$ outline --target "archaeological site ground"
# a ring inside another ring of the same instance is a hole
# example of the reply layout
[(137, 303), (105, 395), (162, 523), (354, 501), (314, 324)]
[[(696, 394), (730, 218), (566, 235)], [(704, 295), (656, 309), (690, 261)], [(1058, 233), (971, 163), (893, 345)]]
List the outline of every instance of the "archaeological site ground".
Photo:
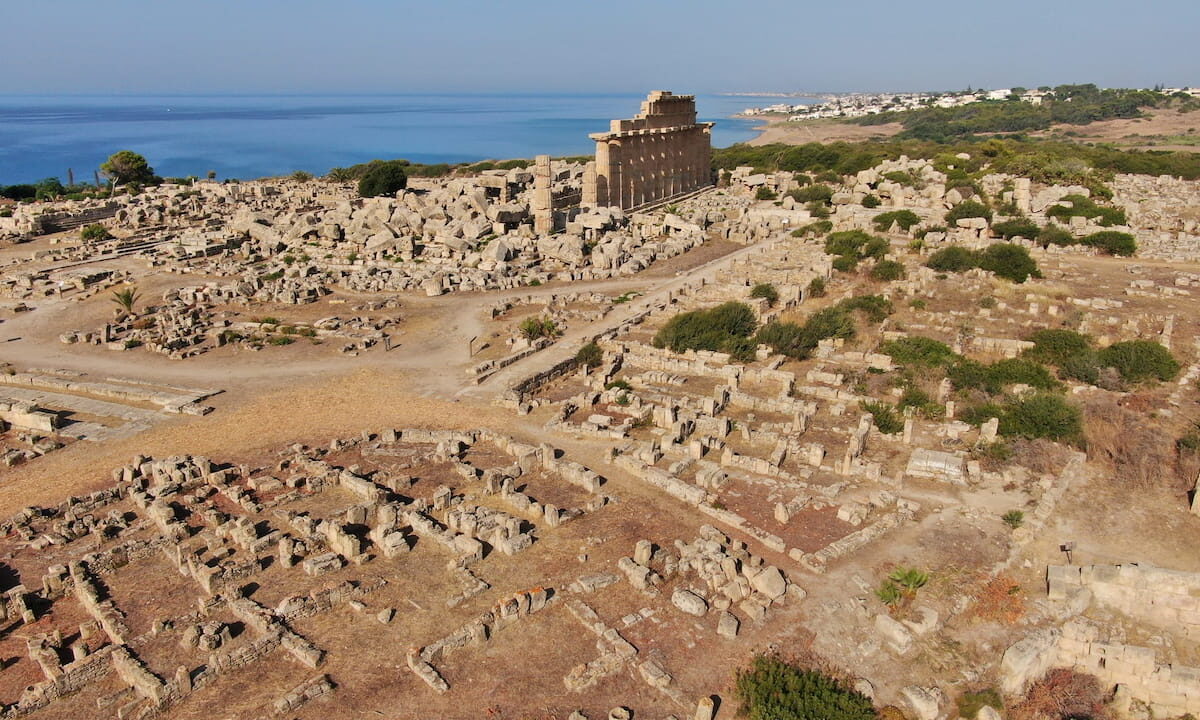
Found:
[(891, 719), (1032, 718), (1049, 706), (1080, 717), (1172, 718), (1200, 712), (1200, 508), (1192, 502), (1200, 461), (1200, 182), (1169, 175), (1085, 171), (1071, 183), (995, 170), (1004, 150), (890, 157), (847, 173), (818, 158), (807, 171), (721, 163), (691, 96), (652, 92), (634, 117), (597, 129), (595, 158), (537, 159), (408, 180), (400, 191), (364, 198), (355, 179), (196, 180), (96, 198), (0, 204), (0, 719), (163, 718), (706, 720), (732, 718), (753, 699), (756, 661), (821, 671), (847, 699)]

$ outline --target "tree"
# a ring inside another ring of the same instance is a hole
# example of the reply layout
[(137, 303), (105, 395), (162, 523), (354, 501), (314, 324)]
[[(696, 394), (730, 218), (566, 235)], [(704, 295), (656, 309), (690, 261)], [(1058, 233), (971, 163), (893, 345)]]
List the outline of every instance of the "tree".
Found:
[(590, 368), (598, 367), (603, 362), (603, 350), (594, 342), (589, 342), (581, 347), (577, 353), (575, 359), (577, 364), (586, 366)]
[(779, 299), (779, 293), (773, 284), (767, 283), (758, 283), (751, 289), (750, 298), (760, 298), (766, 300), (768, 306), (773, 307)]
[(207, 173), (207, 179), (211, 180), (215, 180), (217, 176), (217, 172), (214, 170), (209, 170)]
[(35, 186), (37, 199), (51, 199), (60, 196), (65, 192), (65, 188), (59, 179), (55, 177), (50, 177), (38, 182)]
[(737, 673), (736, 692), (744, 713), (752, 720), (873, 720), (877, 717), (870, 699), (820, 672), (799, 668), (775, 657), (759, 655), (755, 657), (750, 668)]
[(154, 171), (143, 156), (130, 150), (122, 150), (110, 156), (108, 160), (100, 166), (101, 172), (117, 184), (138, 183), (152, 183), (155, 179)]
[(369, 197), (390, 196), (407, 187), (407, 175), (402, 166), (397, 163), (378, 163), (367, 170), (359, 181), (358, 190), (361, 197)]
[(112, 300), (127, 314), (132, 314), (134, 305), (140, 296), (136, 287), (129, 287), (113, 292)]
[(111, 239), (112, 235), (104, 225), (99, 223), (94, 223), (83, 227), (80, 233), (81, 239), (86, 242), (97, 242)]

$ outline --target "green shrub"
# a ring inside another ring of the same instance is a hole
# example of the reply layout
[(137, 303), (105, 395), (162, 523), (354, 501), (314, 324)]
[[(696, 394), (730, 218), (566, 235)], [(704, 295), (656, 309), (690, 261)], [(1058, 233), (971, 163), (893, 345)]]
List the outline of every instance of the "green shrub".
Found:
[(819, 201), (811, 201), (805, 205), (805, 208), (814, 219), (825, 220), (831, 216), (831, 212), (828, 205)]
[(996, 223), (991, 226), (992, 231), (1006, 240), (1010, 240), (1015, 237), (1022, 237), (1028, 239), (1033, 239), (1038, 237), (1040, 230), (1037, 224), (1029, 219), (1021, 218)]
[(944, 407), (932, 400), (928, 393), (914, 385), (910, 385), (905, 388), (897, 406), (902, 410), (910, 407), (925, 417), (930, 418), (939, 417), (944, 414)]
[(1030, 255), (1025, 247), (1006, 243), (995, 243), (983, 250), (978, 257), (978, 267), (991, 272), (1000, 277), (1005, 278), (1017, 283), (1024, 283), (1029, 277), (1040, 278), (1041, 273), (1036, 263)]
[(961, 272), (977, 267), (991, 272), (998, 276), (1021, 284), (1031, 277), (1041, 277), (1040, 269), (1024, 247), (1006, 243), (995, 243), (981, 251), (974, 251), (958, 246), (948, 246), (934, 253), (926, 262), (927, 267), (944, 272)]
[(1099, 384), (1100, 376), (1100, 367), (1096, 352), (1091, 351), (1068, 358), (1059, 365), (1059, 372), (1061, 377), (1093, 385)]
[(826, 205), (831, 199), (834, 193), (833, 189), (827, 185), (823, 184), (814, 184), (791, 190), (787, 194), (799, 203), (803, 203), (818, 202)]
[(832, 228), (832, 222), (825, 220), (819, 220), (793, 230), (791, 234), (794, 237), (804, 237), (810, 235), (820, 235), (828, 233)]
[(597, 367), (603, 362), (603, 350), (594, 342), (589, 342), (582, 346), (576, 353), (575, 360), (578, 365), (585, 365), (591, 368)]
[(551, 338), (559, 334), (560, 331), (555, 321), (548, 317), (528, 317), (519, 324), (519, 331), (526, 340), (532, 341), (542, 338)]
[(755, 193), (755, 199), (761, 201), (775, 200), (778, 196), (774, 190), (764, 185), (758, 187)]
[(910, 171), (892, 171), (883, 174), (883, 178), (892, 182), (902, 185), (913, 187), (923, 185), (922, 181)]
[(1131, 256), (1137, 251), (1137, 244), (1132, 234), (1115, 231), (1102, 231), (1085, 236), (1079, 240), (1080, 244), (1097, 248), (1109, 255), (1126, 256)]
[(676, 352), (690, 350), (726, 351), (735, 338), (745, 338), (755, 331), (756, 323), (752, 309), (743, 303), (729, 302), (709, 309), (693, 311), (679, 314), (670, 319), (664, 327), (658, 331), (653, 340), (653, 346), (660, 348), (668, 348)]
[(899, 605), (904, 598), (902, 591), (895, 583), (889, 580), (883, 580), (879, 588), (873, 592), (879, 600), (886, 606), (891, 607)]
[(831, 262), (832, 268), (837, 271), (849, 273), (855, 271), (858, 263), (858, 259), (851, 255), (838, 255)]
[(735, 337), (730, 339), (723, 345), (722, 350), (730, 355), (733, 360), (743, 363), (748, 363), (752, 362), (756, 359), (758, 343), (752, 339), (747, 337)]
[(271, 338), (267, 341), (272, 345), (279, 346), (284, 346), (289, 345), (295, 342), (294, 338), (286, 336), (276, 336)]
[(1073, 235), (1068, 231), (1053, 224), (1047, 224), (1037, 233), (1036, 240), (1044, 249), (1050, 245), (1065, 246), (1072, 245), (1077, 242)]
[(358, 187), (359, 195), (363, 197), (371, 197), (390, 196), (407, 187), (407, 173), (404, 166), (397, 161), (391, 162), (382, 162), (375, 164), (365, 171), (359, 180)]
[(1044, 329), (1033, 332), (1027, 339), (1034, 343), (1034, 347), (1023, 351), (1022, 356), (1038, 361), (1056, 365), (1060, 365), (1072, 358), (1091, 352), (1091, 340), (1087, 336), (1074, 331), (1063, 329)]
[(959, 357), (949, 346), (944, 343), (922, 336), (908, 336), (884, 343), (880, 348), (880, 352), (888, 355), (896, 362), (903, 365), (910, 365), (928, 367), (949, 366)]
[(974, 218), (984, 218), (990, 223), (992, 216), (992, 210), (978, 201), (970, 200), (966, 200), (957, 204), (947, 212), (945, 220), (946, 224), (952, 226), (956, 224), (959, 219)]
[(1015, 529), (1019, 528), (1024, 523), (1024, 513), (1020, 510), (1010, 510), (1003, 515), (1002, 519), (1010, 528)]
[(1057, 204), (1046, 209), (1046, 216), (1065, 222), (1069, 222), (1070, 218), (1078, 216), (1096, 220), (1101, 226), (1124, 225), (1128, 222), (1123, 209), (1099, 206), (1089, 198), (1079, 194), (1070, 194), (1061, 199), (1072, 204), (1070, 206)]
[(1012, 358), (997, 361), (989, 366), (987, 370), (990, 383), (995, 387), (1001, 388), (1016, 384), (1023, 384), (1035, 388), (1045, 390), (1058, 388), (1059, 384), (1045, 366), (1027, 358)]
[(103, 224), (97, 223), (84, 226), (80, 232), (80, 236), (83, 241), (96, 242), (107, 240), (113, 237), (107, 228)]
[(834, 308), (826, 308), (810, 316), (803, 326), (794, 323), (772, 322), (764, 326), (756, 336), (757, 342), (771, 347), (777, 353), (800, 359), (808, 357), (821, 340), (829, 338), (849, 338), (855, 334), (854, 322), (847, 312)]
[(1001, 418), (1004, 413), (1004, 409), (1001, 405), (991, 402), (982, 403), (982, 404), (966, 407), (959, 416), (962, 421), (977, 427), (992, 418)]
[(990, 378), (987, 366), (977, 361), (967, 358), (960, 358), (948, 367), (947, 376), (954, 388), (959, 390), (970, 389), (984, 389), (988, 387)]
[(926, 262), (926, 266), (932, 269), (944, 272), (963, 272), (976, 267), (976, 254), (963, 246), (951, 245), (940, 249), (932, 254)]
[(751, 720), (876, 720), (876, 713), (869, 698), (816, 671), (802, 669), (771, 656), (757, 655), (749, 668), (738, 672), (734, 686), (742, 711)]
[[(959, 717), (970, 719), (976, 718), (980, 710), (987, 705), (1001, 712), (1004, 708), (1000, 694), (995, 690), (990, 688), (974, 692), (966, 692), (957, 700), (957, 705)], [(1011, 511), (1023, 515), (1019, 511)]]
[(909, 306), (915, 310), (925, 310), (927, 306), (926, 300), (918, 298), (910, 300)]
[(904, 419), (894, 406), (885, 403), (873, 401), (865, 401), (860, 404), (861, 410), (872, 414), (875, 427), (883, 434), (895, 434), (901, 432), (904, 427)]
[(881, 200), (876, 196), (872, 194), (866, 194), (861, 203), (864, 208), (872, 209), (877, 207), (881, 204)]
[(767, 301), (768, 306), (773, 307), (777, 302), (779, 298), (779, 294), (776, 288), (771, 283), (759, 283), (754, 286), (750, 293), (750, 298), (761, 298)]
[(836, 256), (833, 262), (834, 268), (844, 272), (851, 272), (856, 268), (859, 261), (865, 258), (881, 258), (885, 256), (889, 248), (889, 244), (885, 239), (870, 235), (860, 230), (831, 233), (825, 240), (824, 249), (827, 254)]
[(896, 211), (885, 212), (875, 216), (872, 221), (877, 232), (886, 232), (895, 222), (905, 233), (914, 226), (920, 223), (921, 219), (916, 214), (909, 210), (900, 210)]
[(870, 277), (875, 280), (885, 282), (899, 280), (905, 278), (905, 266), (900, 262), (886, 259), (878, 262), (870, 271)]
[(826, 282), (824, 278), (820, 277), (815, 277), (810, 282), (807, 288), (807, 297), (823, 297), (826, 293)]
[(1070, 404), (1060, 395), (1048, 393), (1039, 393), (1011, 401), (1005, 404), (1000, 420), (999, 431), (1006, 436), (1017, 436), (1031, 439), (1042, 438), (1053, 440), (1071, 440), (1079, 438), (1082, 431), (1081, 414), (1078, 408)]
[(849, 298), (841, 301), (831, 309), (847, 312), (858, 311), (863, 313), (873, 322), (881, 322), (894, 312), (894, 308), (889, 299), (879, 295), (865, 295)]
[(1134, 383), (1155, 379), (1166, 382), (1176, 376), (1180, 369), (1179, 363), (1166, 348), (1156, 342), (1137, 340), (1116, 343), (1099, 351), (1096, 358), (1102, 367), (1114, 367), (1125, 381)]

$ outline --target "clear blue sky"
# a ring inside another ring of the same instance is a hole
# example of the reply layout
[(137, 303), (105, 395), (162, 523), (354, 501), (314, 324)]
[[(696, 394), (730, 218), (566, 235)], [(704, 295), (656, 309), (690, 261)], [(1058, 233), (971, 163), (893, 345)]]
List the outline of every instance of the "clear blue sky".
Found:
[(1199, 0), (952, 0), (422, 0), (5, 0), (0, 32), (6, 71), (0, 77), (0, 93), (125, 93), (505, 91), (638, 91), (662, 87), (682, 92), (825, 90), (913, 90), (1093, 82), (1105, 86), (1200, 85), (1200, 52), (1195, 44), (1200, 12)]

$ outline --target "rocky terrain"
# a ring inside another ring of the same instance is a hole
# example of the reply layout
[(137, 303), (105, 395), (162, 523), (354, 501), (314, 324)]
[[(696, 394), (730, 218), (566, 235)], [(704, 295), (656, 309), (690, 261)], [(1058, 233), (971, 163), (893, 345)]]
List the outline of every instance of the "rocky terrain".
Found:
[[(916, 720), (1013, 715), (1062, 671), (1098, 677), (1112, 711), (1145, 720), (1200, 712), (1200, 564), (1190, 550), (1200, 534), (1195, 508), (1200, 319), (1200, 183), (1120, 174), (1105, 198), (1082, 186), (1049, 186), (999, 172), (959, 185), (928, 161), (902, 158), (829, 183), (827, 196), (798, 173), (732, 170), (710, 189), (631, 212), (577, 205), (583, 165), (555, 163), (552, 189), (561, 220), (552, 234), (534, 231), (532, 174), (519, 170), (416, 181), (393, 197), (363, 199), (339, 183), (286, 180), (165, 186), (103, 202), (21, 204), (0, 226), (0, 360), (0, 717), (243, 718), (728, 718), (738, 711), (734, 672), (759, 653), (814, 659), (876, 705)], [(704, 324), (716, 307), (738, 315), (740, 329)], [(113, 237), (85, 242), (78, 227), (101, 222)], [(1035, 270), (1014, 278), (1009, 264), (1028, 258)], [(947, 249), (974, 264), (946, 264)]]

